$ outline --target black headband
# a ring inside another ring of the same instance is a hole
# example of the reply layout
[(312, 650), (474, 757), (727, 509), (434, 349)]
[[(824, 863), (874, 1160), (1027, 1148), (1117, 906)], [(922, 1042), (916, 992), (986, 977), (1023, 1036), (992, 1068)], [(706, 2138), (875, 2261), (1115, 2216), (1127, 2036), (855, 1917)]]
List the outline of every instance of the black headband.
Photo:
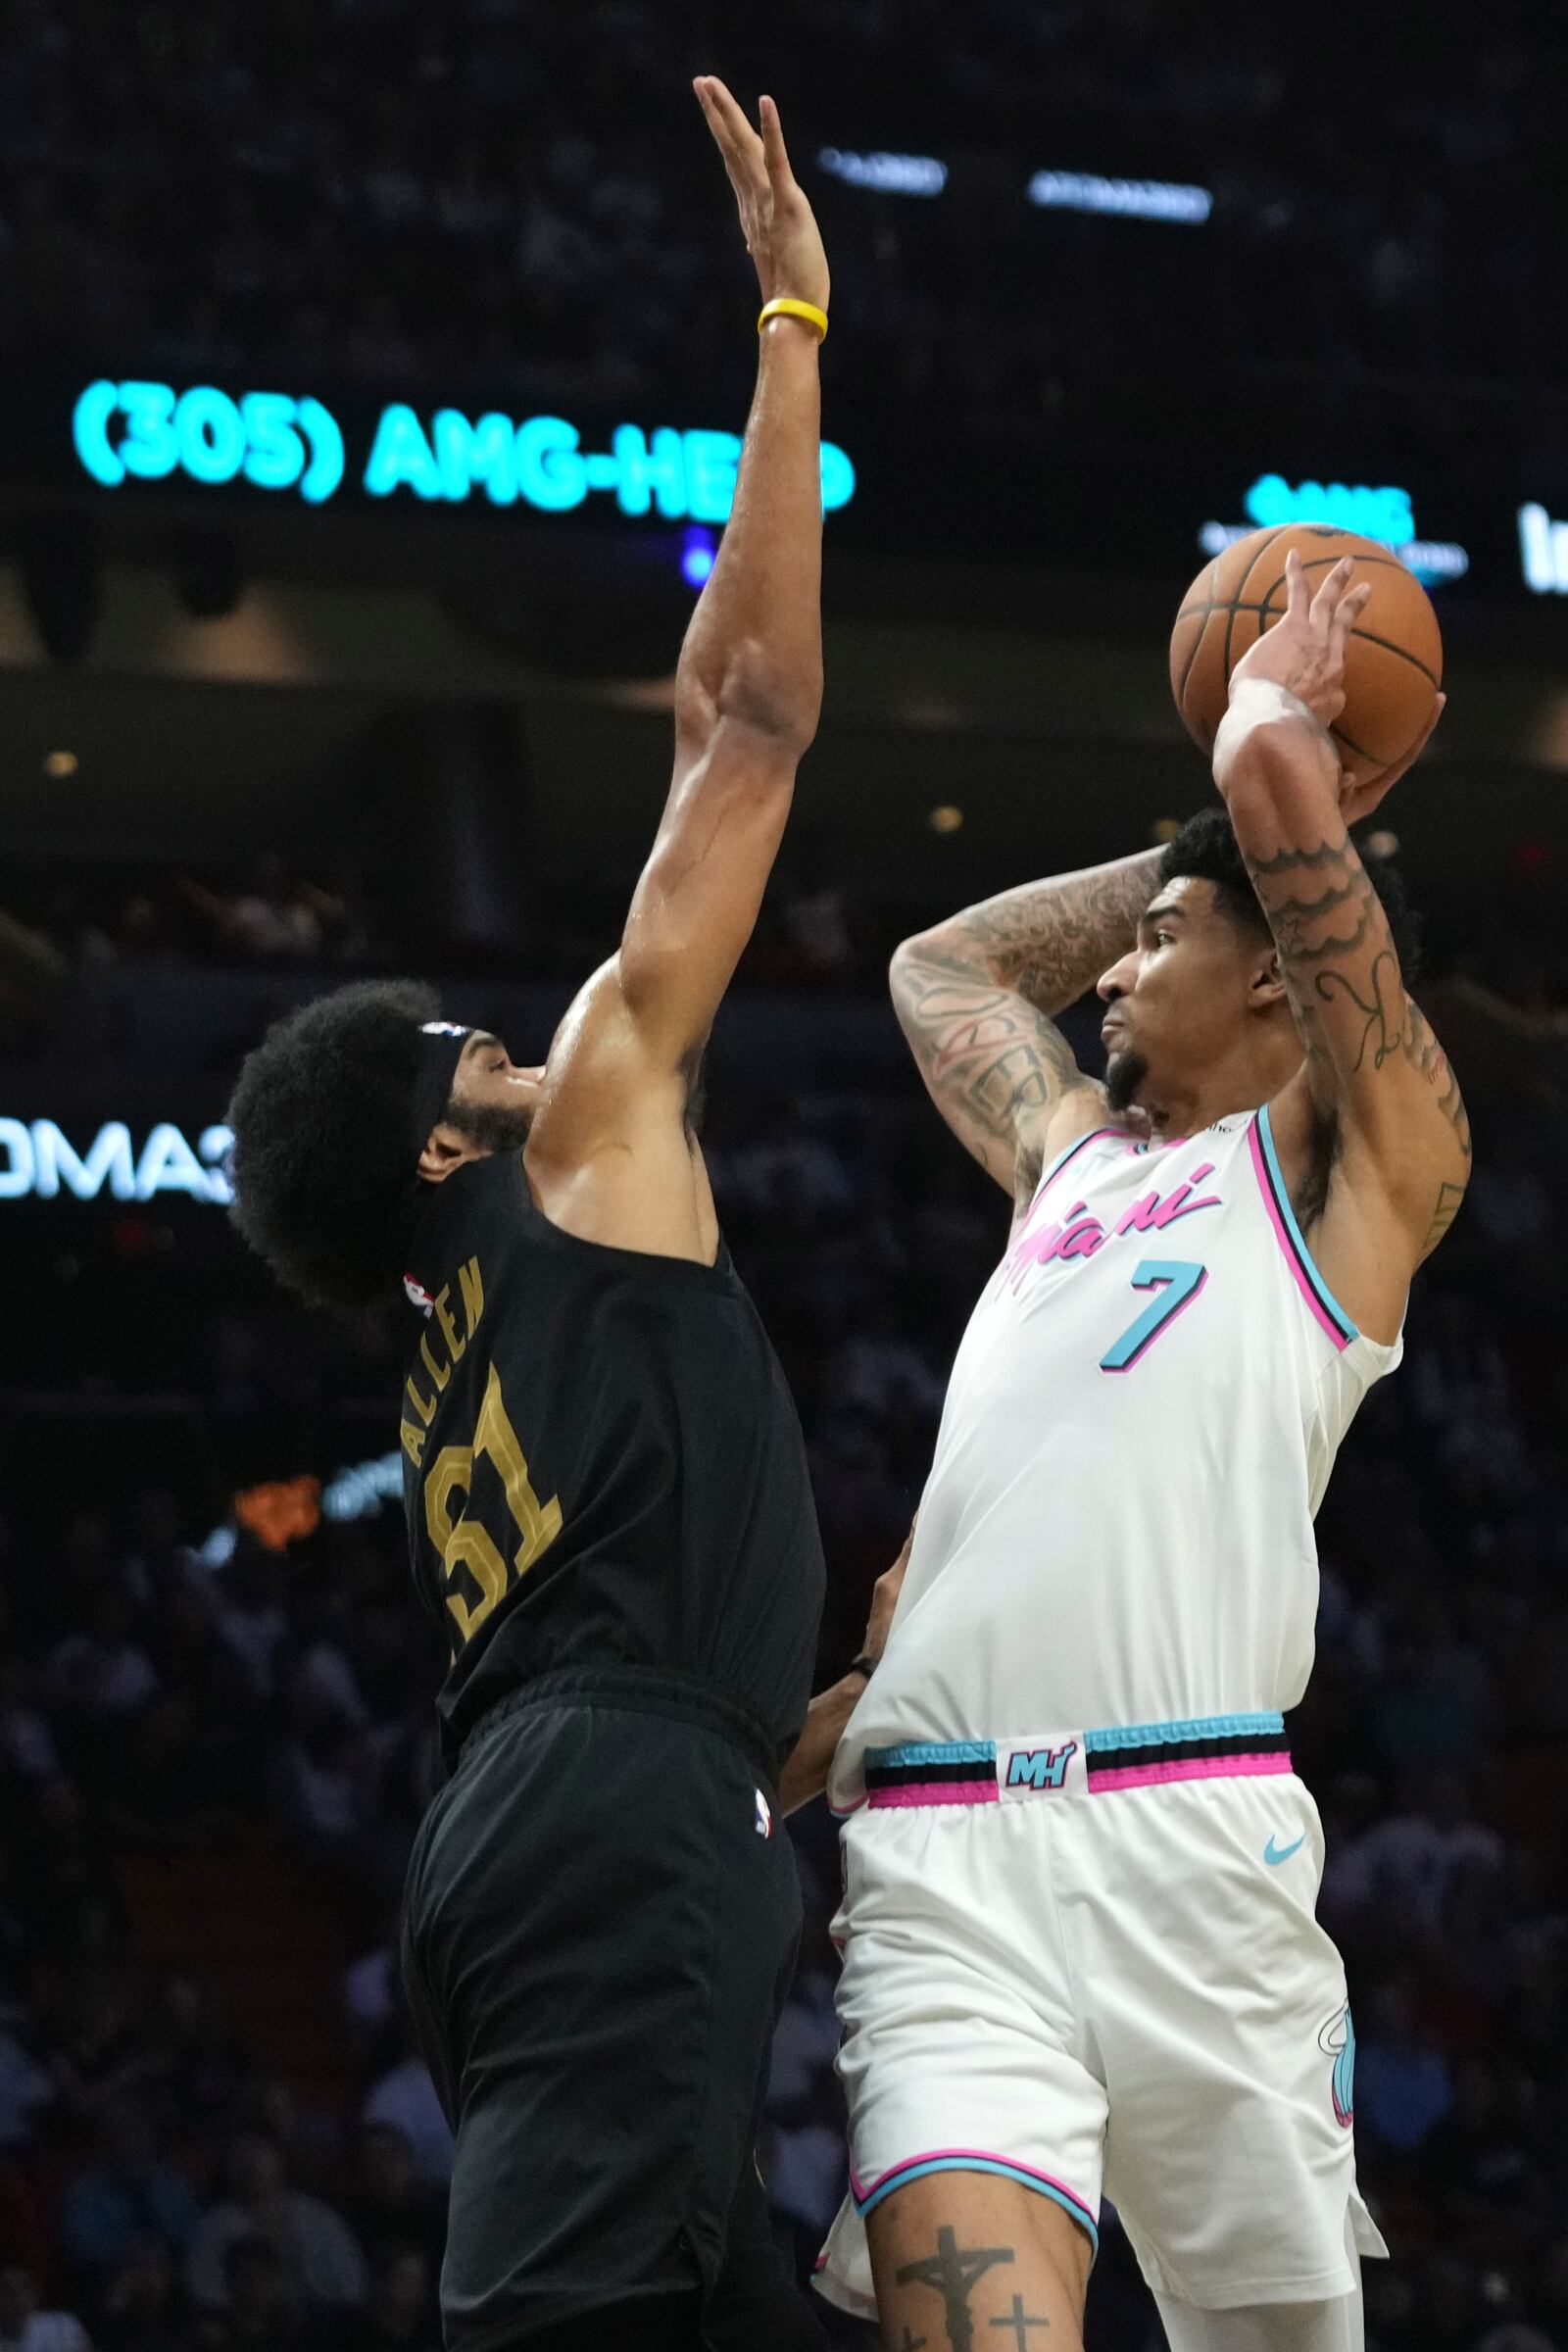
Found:
[(441, 1021), (423, 1023), (418, 1034), (419, 1058), (412, 1102), (415, 1155), (421, 1153), (435, 1125), (440, 1121), (448, 1105), (466, 1042), (472, 1032), (463, 1025)]

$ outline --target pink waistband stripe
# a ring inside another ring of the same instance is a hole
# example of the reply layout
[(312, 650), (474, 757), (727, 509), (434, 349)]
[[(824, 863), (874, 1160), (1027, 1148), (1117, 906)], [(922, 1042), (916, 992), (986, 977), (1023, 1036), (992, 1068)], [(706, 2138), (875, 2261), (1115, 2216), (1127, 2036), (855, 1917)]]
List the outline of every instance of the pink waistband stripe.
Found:
[(1091, 1792), (1195, 1779), (1229, 1777), (1252, 1777), (1290, 1773), (1295, 1769), (1288, 1751), (1265, 1753), (1239, 1753), (1205, 1757), (1176, 1758), (1150, 1764), (1097, 1770), (1090, 1779)]

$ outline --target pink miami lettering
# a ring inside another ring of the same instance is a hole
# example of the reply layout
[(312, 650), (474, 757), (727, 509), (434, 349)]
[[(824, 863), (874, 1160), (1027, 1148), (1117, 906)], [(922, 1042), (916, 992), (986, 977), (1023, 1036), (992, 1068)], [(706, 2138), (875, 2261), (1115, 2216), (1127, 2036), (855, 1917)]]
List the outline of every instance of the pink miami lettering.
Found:
[(1129, 1206), (1115, 1227), (1117, 1235), (1161, 1229), (1182, 1217), (1222, 1203), (1219, 1195), (1206, 1196), (1194, 1200), (1190, 1198), (1193, 1188), (1213, 1172), (1213, 1162), (1201, 1164), (1165, 1199), (1154, 1189)]
[(1185, 1217), (1224, 1203), (1219, 1194), (1193, 1197), (1195, 1188), (1213, 1172), (1214, 1162), (1203, 1162), (1167, 1194), (1155, 1187), (1131, 1203), (1108, 1233), (1101, 1219), (1088, 1212), (1086, 1200), (1077, 1200), (1064, 1216), (1032, 1231), (1026, 1226), (1015, 1243), (1004, 1268), (1016, 1293), (1029, 1266), (1090, 1257), (1112, 1239), (1157, 1231)]

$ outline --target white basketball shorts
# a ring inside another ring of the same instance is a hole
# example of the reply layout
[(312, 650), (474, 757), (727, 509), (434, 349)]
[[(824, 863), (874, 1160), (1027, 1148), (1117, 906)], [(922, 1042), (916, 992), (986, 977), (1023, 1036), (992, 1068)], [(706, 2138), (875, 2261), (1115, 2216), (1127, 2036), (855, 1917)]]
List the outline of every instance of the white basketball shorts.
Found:
[(1324, 1848), (1316, 1805), (1292, 1769), (1278, 1714), (869, 1750), (866, 1801), (844, 1825), (845, 1899), (834, 1930), (843, 1949), (841, 2072), (849, 2101), (852, 2191), (818, 2263), (818, 2287), (844, 2310), (875, 2314), (864, 2217), (903, 2183), (944, 2169), (994, 2173), (1056, 2201), (1096, 2243), (1102, 2188), (1114, 2202), (1152, 2288), (1201, 2310), (1334, 2298), (1356, 2286), (1345, 2248), (1348, 2211), (1360, 2254), (1387, 2251), (1356, 2191), (1351, 2112), (1353, 2045), (1342, 1960), (1314, 1915)]

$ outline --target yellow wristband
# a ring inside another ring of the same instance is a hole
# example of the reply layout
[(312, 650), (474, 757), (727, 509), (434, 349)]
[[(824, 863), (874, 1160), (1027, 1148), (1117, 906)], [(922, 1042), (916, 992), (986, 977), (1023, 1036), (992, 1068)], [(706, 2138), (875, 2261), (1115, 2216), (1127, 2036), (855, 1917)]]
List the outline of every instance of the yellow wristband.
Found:
[(760, 312), (758, 322), (759, 333), (772, 318), (791, 317), (803, 319), (814, 328), (819, 342), (825, 338), (828, 328), (828, 317), (825, 311), (806, 301), (782, 296), (769, 301)]

